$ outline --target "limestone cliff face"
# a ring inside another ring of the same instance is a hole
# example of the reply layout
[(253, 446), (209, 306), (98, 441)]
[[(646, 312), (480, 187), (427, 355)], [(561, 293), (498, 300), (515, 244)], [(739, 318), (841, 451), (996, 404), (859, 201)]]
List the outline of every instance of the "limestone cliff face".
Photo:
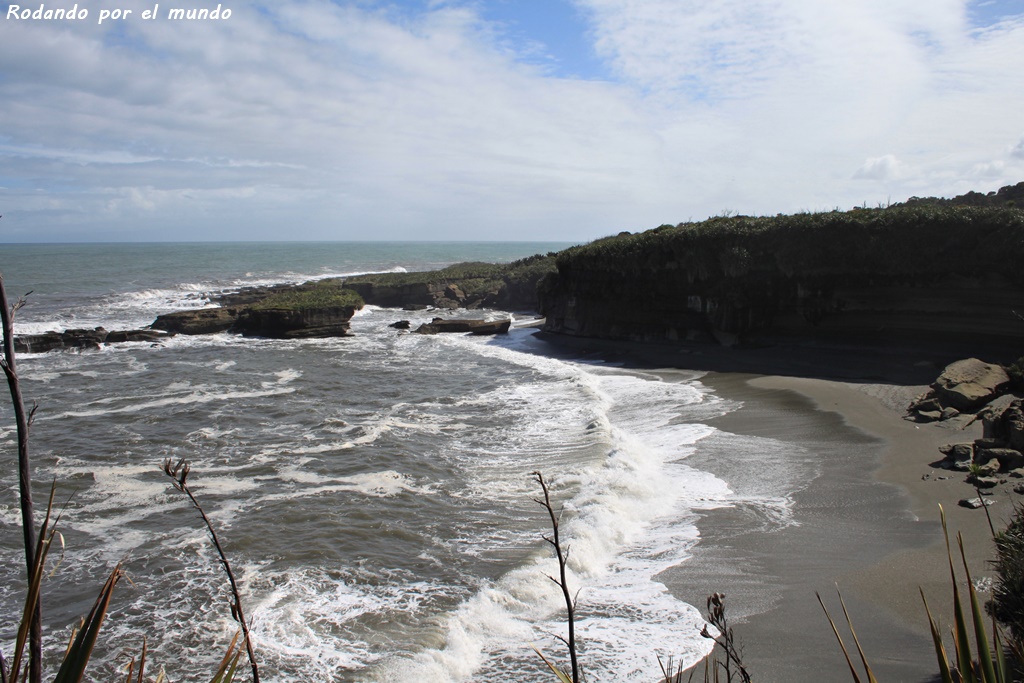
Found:
[(1024, 323), (1013, 311), (1024, 311), (1024, 217), (1019, 209), (903, 207), (894, 209), (762, 218), (735, 217), (661, 228), (634, 235), (625, 234), (562, 252), (557, 261), (558, 270), (540, 285), (540, 304), (547, 331), (576, 336), (643, 341), (714, 341), (727, 344), (790, 338), (836, 342), (960, 343), (982, 340), (1007, 346), (1024, 340)]

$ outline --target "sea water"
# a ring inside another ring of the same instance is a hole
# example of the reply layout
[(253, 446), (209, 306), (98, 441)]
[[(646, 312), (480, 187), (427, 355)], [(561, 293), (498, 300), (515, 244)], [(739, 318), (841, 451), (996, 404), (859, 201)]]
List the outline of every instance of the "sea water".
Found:
[[(122, 562), (130, 580), (119, 584), (92, 668), (97, 678), (108, 679), (148, 642), (150, 671), (163, 667), (173, 682), (209, 679), (238, 625), (231, 619), (229, 586), (197, 512), (160, 469), (164, 459), (186, 459), (193, 469), (188, 482), (215, 526), (240, 582), (263, 681), (538, 681), (552, 678), (532, 648), (565, 665), (565, 609), (551, 547), (541, 538), (552, 531), (533, 472), (543, 473), (561, 516), (561, 539), (568, 548), (569, 589), (578, 596), (577, 633), (589, 681), (651, 681), (660, 673), (658, 657), (694, 662), (708, 650), (698, 609), (675, 598), (658, 579), (660, 572), (685, 561), (700, 537), (696, 523), (700, 509), (737, 504), (739, 494), (725, 481), (687, 466), (687, 458), (717, 431), (704, 422), (738, 407), (702, 386), (699, 372), (637, 370), (554, 349), (523, 325), (502, 336), (415, 335), (388, 327), (401, 318), (424, 323), (436, 314), (367, 307), (352, 319), (353, 337), (294, 341), (251, 339), (225, 334), (175, 337), (156, 344), (122, 343), (91, 351), (59, 351), (18, 357), (25, 399), (37, 405), (31, 441), (37, 509), (56, 480), (63, 556), (45, 587), (46, 642), (56, 652), (112, 568)], [(212, 293), (244, 287), (369, 272), (427, 270), (467, 260), (508, 261), (567, 245), (516, 243), (0, 245), (0, 268), (11, 300), (33, 289), (17, 316), (16, 333), (99, 326), (114, 330), (147, 326), (160, 313), (208, 305)], [(24, 588), (13, 413), (5, 401), (0, 409), (0, 647), (9, 657)], [(782, 481), (766, 495), (754, 485), (749, 499), (785, 520), (790, 484), (764, 471), (758, 481)], [(476, 317), (528, 319), (522, 312), (482, 311)], [(739, 440), (736, 449), (765, 450), (755, 439)]]

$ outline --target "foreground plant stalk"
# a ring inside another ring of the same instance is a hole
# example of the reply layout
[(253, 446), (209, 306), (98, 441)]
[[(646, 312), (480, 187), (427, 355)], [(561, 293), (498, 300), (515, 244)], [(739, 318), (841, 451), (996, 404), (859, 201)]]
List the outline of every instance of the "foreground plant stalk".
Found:
[(239, 623), (242, 633), (253, 676), (253, 683), (260, 683), (259, 673), (251, 641), (249, 626), (243, 609), (242, 602), (235, 577), (229, 561), (221, 545), (212, 523), (187, 484), (187, 478), (190, 471), (190, 465), (182, 458), (175, 463), (170, 459), (165, 459), (163, 466), (163, 470), (172, 480), (174, 488), (185, 494), (199, 513), (210, 535), (226, 573), (230, 584), (233, 600), (231, 607), (232, 617)]
[[(13, 319), (15, 314), (25, 303), (25, 298), (21, 296), (13, 306), (9, 305), (2, 278), (0, 274), (0, 319), (3, 331), (3, 357), (0, 362), (9, 386), (16, 420), (18, 447), (19, 490), (26, 564), (29, 580), (36, 565), (37, 544), (31, 486), (31, 473), (29, 457), (29, 429), (36, 409), (26, 412), (17, 371), (14, 344)], [(41, 603), (38, 599), (33, 609), (29, 642), (29, 683), (41, 683), (42, 671)]]
[(580, 669), (578, 661), (575, 634), (575, 615), (576, 601), (570, 593), (567, 582), (566, 567), (569, 551), (569, 547), (563, 548), (559, 534), (560, 514), (556, 515), (550, 500), (548, 487), (542, 475), (538, 470), (532, 473), (543, 491), (543, 500), (533, 499), (539, 504), (545, 508), (549, 516), (553, 532), (552, 537), (543, 536), (544, 540), (554, 548), (559, 567), (559, 578), (549, 577), (561, 590), (567, 610), (568, 639), (562, 639), (569, 651), (571, 665), (572, 683), (580, 683)]

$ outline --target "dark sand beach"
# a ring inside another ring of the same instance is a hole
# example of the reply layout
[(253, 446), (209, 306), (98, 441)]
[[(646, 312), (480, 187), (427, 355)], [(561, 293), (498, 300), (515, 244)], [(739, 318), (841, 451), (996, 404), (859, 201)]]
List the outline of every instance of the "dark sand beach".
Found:
[[(754, 681), (823, 682), (853, 680), (815, 593), (820, 593), (837, 623), (843, 619), (836, 589), (841, 590), (860, 639), (879, 681), (933, 681), (937, 667), (919, 587), (947, 632), (952, 616), (949, 568), (940, 523), (939, 504), (945, 509), (951, 533), (962, 532), (974, 582), (990, 577), (991, 537), (985, 511), (960, 507), (958, 500), (976, 495), (962, 474), (934, 468), (942, 444), (966, 442), (981, 436), (981, 425), (962, 418), (941, 423), (919, 424), (903, 419), (905, 407), (941, 370), (943, 358), (912, 351), (872, 354), (832, 349), (674, 350), (622, 345), (628, 358), (648, 365), (709, 370), (701, 380), (723, 398), (741, 401), (744, 407), (709, 422), (722, 433), (717, 444), (713, 435), (688, 462), (732, 482), (757, 473), (759, 463), (739, 460), (728, 452), (728, 434), (765, 437), (793, 446), (795, 465), (810, 473), (804, 487), (792, 495), (792, 523), (781, 528), (767, 524), (743, 506), (705, 511), (698, 525), (702, 536), (692, 559), (660, 575), (674, 595), (701, 607), (712, 592), (725, 593), (727, 610)], [(1003, 528), (1019, 496), (1005, 484), (996, 490), (990, 513), (997, 529)], [(589, 342), (588, 347), (614, 352), (613, 347)], [(852, 647), (845, 627), (840, 632)]]

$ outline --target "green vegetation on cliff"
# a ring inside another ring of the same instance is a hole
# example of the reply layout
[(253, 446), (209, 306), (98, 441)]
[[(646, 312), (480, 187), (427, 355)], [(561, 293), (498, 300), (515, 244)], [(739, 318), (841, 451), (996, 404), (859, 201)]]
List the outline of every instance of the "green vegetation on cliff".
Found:
[(539, 287), (540, 307), (548, 331), (586, 337), (658, 341), (678, 340), (759, 343), (780, 336), (845, 343), (849, 341), (918, 343), (932, 341), (1014, 344), (1024, 330), (1024, 323), (1011, 312), (1024, 306), (1024, 210), (1009, 206), (977, 206), (919, 202), (886, 208), (757, 217), (716, 217), (702, 222), (667, 225), (636, 234), (624, 233), (562, 251), (556, 258), (557, 272), (546, 277)]
[(316, 283), (312, 286), (284, 291), (273, 294), (251, 305), (250, 308), (254, 310), (282, 309), (303, 310), (350, 307), (356, 309), (363, 308), (364, 302), (358, 293), (350, 289), (343, 288), (338, 280), (324, 280)]
[(1024, 257), (1024, 213), (1021, 209), (917, 204), (909, 206), (762, 217), (717, 217), (702, 222), (668, 225), (636, 234), (621, 234), (562, 251), (556, 260), (560, 271), (600, 269), (625, 274), (648, 272), (652, 269), (684, 270), (690, 282), (722, 278), (736, 278), (758, 273), (775, 273), (784, 277), (849, 276), (909, 281), (951, 274), (1000, 275), (1018, 284), (1024, 284), (1024, 269), (1019, 267)]

